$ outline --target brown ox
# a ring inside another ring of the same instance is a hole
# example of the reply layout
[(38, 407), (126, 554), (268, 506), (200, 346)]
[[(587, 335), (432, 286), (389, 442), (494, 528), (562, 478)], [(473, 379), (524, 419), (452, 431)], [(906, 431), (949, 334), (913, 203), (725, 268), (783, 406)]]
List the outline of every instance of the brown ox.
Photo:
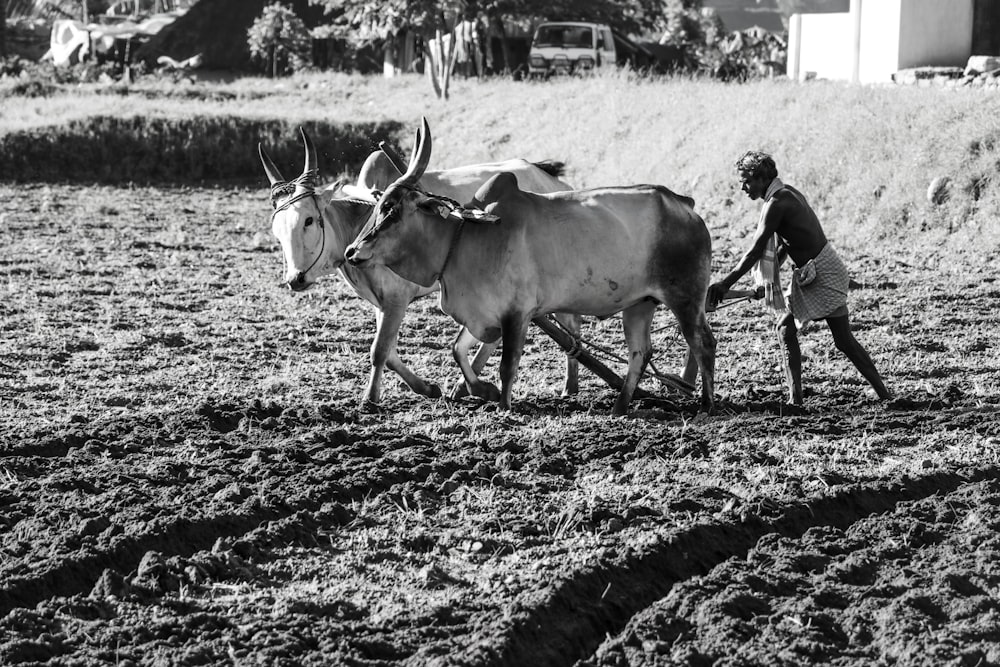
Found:
[[(366, 194), (367, 198), (339, 196), (344, 188), (333, 186), (319, 190), (317, 183), (318, 162), (316, 149), (305, 131), (301, 130), (305, 151), (305, 164), (302, 174), (292, 181), (286, 181), (261, 146), (260, 157), (271, 186), (271, 200), (275, 210), (272, 216), (272, 231), (281, 244), (286, 266), (285, 284), (296, 292), (309, 288), (321, 277), (338, 271), (358, 295), (374, 306), (377, 331), (370, 350), (371, 370), (361, 405), (378, 404), (381, 394), (381, 379), (384, 366), (394, 370), (414, 392), (434, 398), (441, 396), (440, 388), (414, 374), (397, 355), (398, 332), (408, 306), (414, 300), (438, 290), (437, 284), (421, 286), (403, 279), (383, 266), (355, 267), (344, 263), (344, 253), (348, 243), (356, 237), (369, 217), (374, 205), (370, 192), (387, 186), (400, 175), (381, 151), (372, 153), (362, 168), (356, 188)], [(515, 160), (424, 173), (424, 181), (447, 196), (467, 201), (489, 177), (501, 171), (514, 171), (533, 188), (545, 192), (569, 189), (557, 176), (561, 173), (562, 163), (530, 163), (524, 160)], [(568, 356), (563, 394), (577, 393), (578, 385), (578, 362)], [(466, 358), (476, 340), (463, 329), (454, 345), (454, 353)], [(480, 373), (497, 344), (482, 345), (472, 364), (476, 374)], [(488, 383), (476, 383), (473, 388), (478, 395), (490, 395), (499, 391)], [(579, 330), (579, 318), (567, 316), (561, 319), (570, 330)]]
[[(612, 414), (624, 415), (651, 354), (650, 328), (657, 304), (666, 304), (675, 315), (702, 377), (702, 408), (712, 411), (715, 340), (705, 316), (704, 306), (710, 275), (711, 239), (704, 221), (693, 211), (693, 201), (661, 186), (642, 185), (539, 194), (519, 190), (516, 177), (508, 172), (491, 178), (477, 193), (472, 210), (413, 187), (426, 169), (432, 146), (428, 123), (423, 119), (408, 171), (383, 193), (366, 228), (347, 250), (347, 260), (358, 267), (384, 264), (403, 277), (423, 286), (441, 281), (440, 307), (482, 341), (503, 340), (500, 374), (502, 385), (500, 407), (508, 410), (527, 328), (532, 318), (556, 311), (604, 317), (621, 311), (629, 358), (628, 371)], [(471, 369), (465, 364), (462, 371), (471, 379)]]

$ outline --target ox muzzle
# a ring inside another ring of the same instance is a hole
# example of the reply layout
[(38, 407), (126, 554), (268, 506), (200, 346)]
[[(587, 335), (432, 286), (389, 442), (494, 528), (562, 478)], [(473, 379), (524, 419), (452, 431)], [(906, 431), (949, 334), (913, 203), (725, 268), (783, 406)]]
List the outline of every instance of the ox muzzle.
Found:
[(305, 271), (299, 271), (292, 277), (285, 280), (282, 284), (292, 290), (298, 292), (306, 290), (313, 286), (315, 283), (307, 279)]

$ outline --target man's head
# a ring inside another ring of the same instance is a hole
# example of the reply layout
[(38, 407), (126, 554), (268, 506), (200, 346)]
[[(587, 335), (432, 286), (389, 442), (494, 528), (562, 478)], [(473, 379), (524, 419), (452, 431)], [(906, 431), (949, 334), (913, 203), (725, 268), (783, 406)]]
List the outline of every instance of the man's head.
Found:
[(760, 151), (747, 151), (736, 161), (736, 167), (741, 183), (741, 188), (751, 199), (755, 200), (763, 196), (769, 184), (778, 174), (774, 160), (771, 156)]

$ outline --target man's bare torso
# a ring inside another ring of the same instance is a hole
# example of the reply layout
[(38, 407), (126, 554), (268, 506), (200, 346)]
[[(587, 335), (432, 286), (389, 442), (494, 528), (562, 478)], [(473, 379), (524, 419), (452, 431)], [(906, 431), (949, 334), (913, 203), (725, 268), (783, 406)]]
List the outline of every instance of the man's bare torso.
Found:
[(796, 188), (786, 185), (775, 193), (769, 202), (768, 216), (778, 216), (778, 224), (775, 231), (782, 241), (788, 255), (797, 266), (801, 266), (818, 255), (828, 242), (816, 215), (802, 194)]

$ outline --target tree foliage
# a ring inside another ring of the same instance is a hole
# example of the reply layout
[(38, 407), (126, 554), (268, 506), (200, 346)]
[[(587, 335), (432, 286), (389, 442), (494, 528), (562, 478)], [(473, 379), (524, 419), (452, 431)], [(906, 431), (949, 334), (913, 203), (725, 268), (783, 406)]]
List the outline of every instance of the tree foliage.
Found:
[(662, 20), (664, 0), (485, 0), (464, 2), (460, 0), (310, 0), (314, 4), (324, 6), (329, 14), (339, 17), (342, 24), (361, 31), (364, 36), (376, 37), (401, 27), (411, 28), (430, 36), (438, 29), (449, 30), (453, 27), (449, 21), (468, 9), (483, 14), (491, 20), (504, 20), (524, 25), (545, 20), (585, 20), (607, 23), (623, 33), (636, 33), (656, 28)]
[(265, 6), (261, 15), (256, 19), (247, 32), (247, 42), (252, 58), (263, 63), (270, 75), (276, 76), (301, 69), (308, 64), (311, 46), (309, 33), (303, 22), (292, 9), (278, 2)]

